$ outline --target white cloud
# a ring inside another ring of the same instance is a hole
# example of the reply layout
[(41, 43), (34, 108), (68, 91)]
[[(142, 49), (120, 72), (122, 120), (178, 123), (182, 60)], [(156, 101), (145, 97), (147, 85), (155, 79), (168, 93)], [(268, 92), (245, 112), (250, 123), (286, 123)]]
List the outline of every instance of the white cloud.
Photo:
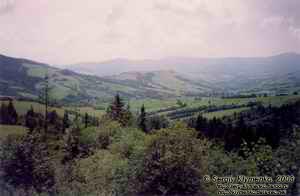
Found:
[[(300, 5), (296, 0), (284, 1), (284, 4), (278, 1), (242, 0), (215, 1), (207, 0), (112, 0), (108, 1), (88, 0), (84, 1), (64, 0), (0, 0), (0, 10), (6, 10), (0, 12), (0, 41), (1, 45), (0, 52), (8, 55), (25, 57), (56, 64), (62, 64), (86, 61), (98, 61), (121, 57), (130, 58), (160, 58), (168, 56), (259, 56), (288, 51), (300, 52), (299, 39), (299, 27), (298, 12)], [(7, 2), (12, 2), (8, 6)]]
[(298, 28), (291, 26), (290, 25), (289, 30), (298, 40), (300, 43), (300, 27)]

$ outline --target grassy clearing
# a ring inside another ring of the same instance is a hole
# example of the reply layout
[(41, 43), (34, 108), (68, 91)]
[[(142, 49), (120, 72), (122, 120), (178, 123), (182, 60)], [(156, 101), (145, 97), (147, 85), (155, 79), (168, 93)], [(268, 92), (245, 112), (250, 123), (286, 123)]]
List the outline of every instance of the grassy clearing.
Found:
[(96, 136), (96, 133), (97, 127), (89, 127), (87, 128), (86, 128), (82, 130), (81, 131), (81, 139), (88, 142), (91, 141), (95, 140)]
[(140, 110), (141, 106), (144, 104), (147, 111), (153, 111), (174, 106), (179, 106), (176, 104), (177, 100), (175, 99), (160, 100), (156, 99), (143, 99), (141, 100), (130, 100), (130, 104), (132, 111), (135, 111)]
[(50, 95), (50, 97), (52, 97), (58, 100), (60, 100), (64, 98), (70, 94), (72, 93), (70, 89), (60, 85), (57, 85), (51, 89), (49, 93)]
[[(267, 105), (270, 104), (278, 106), (282, 105), (282, 104), (298, 100), (300, 99), (300, 95), (291, 95), (287, 96), (272, 96), (268, 97), (246, 98), (230, 98), (226, 99), (218, 98), (212, 98), (204, 97), (206, 98), (201, 98), (201, 100), (196, 100), (193, 98), (179, 98), (182, 102), (187, 104), (186, 108), (191, 108), (203, 106), (214, 105), (218, 106), (227, 105), (243, 105), (248, 103), (257, 101)], [(164, 100), (150, 99), (144, 99), (142, 100), (131, 100), (130, 103), (132, 109), (135, 110), (139, 109), (142, 105), (143, 104), (144, 104), (147, 110), (150, 111), (154, 111), (159, 109), (177, 106), (177, 100), (179, 99), (168, 99)]]
[[(14, 105), (19, 115), (25, 115), (26, 113), (31, 107), (32, 106), (35, 112), (44, 114), (44, 105), (43, 105), (39, 103), (27, 101), (14, 101)], [(94, 116), (102, 116), (105, 110), (95, 110), (94, 108), (90, 107), (79, 107), (77, 108), (81, 114), (85, 114), (87, 112), (89, 115)], [(75, 110), (75, 108), (73, 107), (65, 107), (59, 108), (55, 107), (51, 107), (50, 106), (49, 111), (53, 111), (54, 109), (56, 111), (58, 115), (62, 117), (64, 114), (65, 109), (70, 110)], [(0, 101), (0, 105), (2, 102), (4, 101)], [(5, 103), (7, 103), (6, 101)]]
[[(182, 98), (180, 99), (182, 102), (187, 104), (186, 108), (193, 108), (201, 106), (216, 105), (216, 106), (229, 105), (241, 105), (249, 103), (251, 101), (257, 101), (261, 102), (266, 105), (270, 105), (268, 104), (279, 106), (285, 103), (292, 102), (300, 99), (300, 95), (292, 95), (288, 96), (272, 96), (268, 97), (248, 98), (235, 98), (231, 99), (213, 98), (203, 98), (200, 100), (196, 100), (193, 98)], [(148, 112), (155, 111), (160, 109), (178, 106), (177, 101), (178, 99), (172, 98), (174, 99), (161, 99), (163, 100), (155, 99), (149, 99), (135, 100), (133, 99), (129, 101), (131, 109), (131, 111), (135, 113), (140, 110), (141, 106), (144, 104)], [(50, 107), (48, 111), (56, 110), (59, 116), (63, 116), (65, 109), (69, 110), (73, 110), (77, 109), (82, 114), (87, 113), (92, 116), (97, 116), (99, 117), (103, 115), (109, 103), (104, 102), (96, 105), (102, 109), (96, 109), (92, 107), (77, 107), (77, 108), (65, 106), (60, 108), (54, 107)], [(44, 113), (44, 105), (35, 102), (25, 101), (14, 101), (14, 104), (18, 113), (24, 115), (30, 109), (31, 105), (37, 113)], [(230, 114), (231, 111), (239, 112), (240, 108), (239, 109), (227, 110), (223, 111), (213, 112), (210, 114), (205, 114), (209, 117), (214, 115), (219, 116)]]
[(260, 102), (264, 104), (270, 104), (279, 106), (279, 105), (293, 101), (299, 100), (300, 96), (298, 95), (291, 95), (287, 96), (271, 96), (267, 97), (247, 98), (230, 98), (226, 99), (218, 98), (203, 98), (200, 100), (196, 100), (192, 98), (182, 99), (183, 102), (187, 103), (187, 107), (196, 107), (206, 105), (214, 105), (218, 106), (225, 105), (241, 105), (246, 104), (250, 102), (256, 102), (256, 101)]
[(269, 104), (277, 106), (291, 102), (296, 102), (294, 101), (300, 100), (300, 95), (290, 95), (288, 96), (277, 96), (265, 97), (261, 97), (257, 98), (257, 101), (260, 101), (264, 104)]
[(22, 135), (26, 133), (27, 132), (27, 128), (22, 126), (10, 125), (0, 125), (0, 138), (4, 138), (8, 136), (9, 135), (13, 135), (11, 134), (18, 135)]
[[(216, 105), (214, 106), (233, 105), (245, 105), (251, 102), (260, 102), (265, 105), (269, 105), (270, 104), (275, 106), (279, 106), (286, 103), (293, 102), (300, 99), (300, 95), (291, 95), (287, 96), (272, 96), (268, 97), (246, 98), (230, 98), (226, 99), (218, 98), (208, 98), (210, 97), (198, 99), (190, 98), (181, 98), (180, 100), (187, 105), (186, 108), (195, 108), (203, 106)], [(131, 101), (130, 103), (134, 111), (138, 111), (142, 104), (144, 104), (148, 112), (155, 111), (163, 108), (167, 108), (171, 107), (178, 106), (177, 101), (178, 99), (159, 100), (149, 99), (145, 99), (143, 100)], [(246, 107), (241, 107), (243, 108), (238, 108), (219, 111), (207, 113), (203, 114), (208, 118), (212, 118), (215, 117), (220, 118), (224, 116), (229, 116), (242, 111), (250, 109)], [(167, 112), (159, 113), (161, 115), (169, 113), (170, 111)]]
[(76, 110), (80, 111), (78, 112), (82, 114), (88, 113), (90, 116), (94, 116), (98, 117), (102, 116), (105, 112), (105, 110), (97, 110), (92, 107), (76, 107), (78, 108), (74, 107), (64, 107), (65, 109), (70, 110), (76, 111)]
[[(14, 101), (14, 105), (18, 114), (25, 115), (26, 113), (31, 107), (32, 106), (35, 112), (40, 113), (44, 113), (44, 106), (42, 104), (34, 102), (26, 101)], [(57, 110), (55, 111), (59, 114), (57, 115), (63, 116), (64, 110), (65, 109), (59, 108), (51, 107), (50, 106), (49, 111)], [(3, 102), (1, 101), (0, 101), (1, 104)]]
[(245, 108), (240, 108), (225, 110), (214, 112), (207, 113), (203, 114), (203, 116), (209, 119), (211, 119), (215, 117), (217, 118), (221, 118), (225, 116), (230, 116), (234, 114), (235, 113), (237, 113), (248, 110), (250, 108), (248, 107), (243, 107)]
[(48, 69), (44, 67), (38, 67), (33, 65), (25, 64), (25, 67), (29, 68), (28, 69), (28, 75), (34, 77), (44, 78), (46, 74)]

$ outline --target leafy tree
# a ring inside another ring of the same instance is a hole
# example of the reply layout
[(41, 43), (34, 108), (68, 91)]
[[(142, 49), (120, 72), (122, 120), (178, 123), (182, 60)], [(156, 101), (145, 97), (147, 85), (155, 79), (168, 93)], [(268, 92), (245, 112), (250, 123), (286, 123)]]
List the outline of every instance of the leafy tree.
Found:
[(79, 156), (80, 152), (80, 129), (77, 127), (75, 127), (66, 134), (64, 150), (64, 154), (65, 154), (63, 158), (62, 163), (64, 164), (72, 160), (73, 160)]
[(201, 177), (205, 172), (207, 167), (207, 153), (206, 155), (207, 148), (206, 141), (196, 139), (197, 132), (189, 129), (182, 125), (178, 124), (169, 129), (163, 129), (156, 132), (148, 142), (147, 147), (145, 151), (145, 155), (140, 167), (136, 173), (138, 182), (133, 184), (138, 187), (140, 195), (201, 195), (201, 190), (204, 191), (200, 181)]
[(154, 130), (158, 130), (164, 128), (168, 128), (170, 124), (169, 120), (164, 116), (162, 114), (161, 116), (157, 115), (153, 115), (147, 118), (147, 127), (148, 131)]
[(118, 177), (114, 175), (118, 172), (119, 168), (126, 164), (126, 161), (121, 159), (118, 154), (112, 154), (108, 151), (104, 150), (99, 150), (93, 155), (83, 159), (79, 159), (75, 161), (74, 168), (71, 174), (74, 182), (75, 180), (79, 191), (76, 192), (82, 193), (79, 195), (115, 195), (116, 184), (114, 182), (116, 177)]
[(40, 133), (36, 132), (35, 133), (31, 133), (18, 140), (13, 140), (9, 139), (4, 142), (1, 146), (0, 153), (1, 158), (0, 159), (1, 178), (8, 184), (18, 189), (22, 189), (27, 193), (24, 195), (31, 195), (29, 190), (33, 189), (39, 192), (44, 192), (53, 193), (55, 184), (53, 168), (49, 159), (49, 154), (47, 145), (42, 138)]
[(127, 159), (139, 159), (138, 154), (146, 148), (145, 143), (146, 138), (146, 134), (139, 129), (135, 128), (122, 128), (122, 129), (115, 133), (112, 137), (112, 141), (108, 148), (113, 153), (121, 155), (122, 158)]
[(92, 136), (95, 138), (96, 138), (96, 144), (97, 148), (104, 149), (108, 149), (109, 145), (111, 145), (113, 141), (113, 137), (119, 132), (121, 132), (121, 125), (117, 122), (107, 122), (101, 126), (95, 131), (95, 135)]
[(187, 104), (183, 102), (179, 99), (178, 98), (176, 104), (180, 106), (181, 107), (186, 107), (187, 105)]

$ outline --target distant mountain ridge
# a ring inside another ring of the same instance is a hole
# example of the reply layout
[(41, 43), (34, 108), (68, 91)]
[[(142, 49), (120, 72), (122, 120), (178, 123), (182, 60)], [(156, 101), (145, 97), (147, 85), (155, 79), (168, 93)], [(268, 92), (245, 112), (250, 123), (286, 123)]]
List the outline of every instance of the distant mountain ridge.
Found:
[(149, 72), (149, 70), (173, 70), (178, 73), (183, 75), (193, 81), (199, 83), (208, 82), (224, 90), (237, 91), (243, 91), (247, 92), (261, 90), (265, 90), (274, 92), (277, 91), (285, 86), (290, 89), (298, 89), (300, 67), (300, 54), (294, 53), (285, 53), (267, 57), (239, 57), (217, 58), (180, 58), (182, 57), (167, 58), (159, 60), (135, 60), (119, 59), (98, 63), (88, 64), (90, 65), (80, 64), (68, 66), (74, 71), (81, 72), (83, 66), (84, 68), (90, 70), (90, 74), (101, 76), (110, 75), (116, 75), (120, 74), (119, 77), (122, 78), (123, 72)]
[[(58, 101), (71, 102), (94, 102), (100, 99), (104, 100), (109, 99), (118, 92), (124, 97), (133, 98), (165, 98), (184, 95), (188, 93), (203, 93), (206, 91), (210, 91), (210, 87), (201, 87), (201, 85), (197, 85), (190, 81), (179, 76), (179, 74), (172, 71), (159, 71), (143, 73), (138, 73), (136, 78), (131, 79), (114, 76), (106, 77), (102, 77), (77, 73), (71, 70), (65, 69), (60, 69), (43, 63), (39, 63), (34, 61), (16, 58), (0, 55), (0, 95), (4, 95), (37, 99), (41, 90), (41, 85), (47, 72), (49, 76), (51, 88), (50, 93), (53, 98)], [(126, 73), (123, 74), (125, 77)]]
[[(99, 99), (109, 99), (118, 92), (123, 96), (130, 98), (165, 98), (183, 96), (205, 96), (215, 93), (266, 93), (289, 92), (300, 91), (300, 55), (295, 53), (286, 53), (284, 54), (268, 57), (242, 58), (168, 58), (160, 60), (150, 60), (132, 61), (124, 59), (118, 59), (97, 64), (90, 64), (85, 71), (81, 71), (75, 68), (63, 69), (57, 68), (44, 63), (41, 63), (26, 59), (16, 58), (0, 55), (0, 95), (17, 96), (22, 97), (37, 98), (40, 91), (44, 75), (48, 72), (50, 78), (51, 88), (51, 93), (56, 100), (71, 102), (86, 102), (95, 101)], [(93, 68), (91, 72), (87, 70)]]
[(300, 54), (294, 53), (282, 53), (282, 54), (266, 57), (236, 57), (214, 58), (199, 58), (175, 57), (165, 58), (157, 60), (153, 60), (149, 59), (143, 60), (115, 59), (107, 61), (102, 62), (86, 63), (82, 63), (70, 65), (65, 66), (69, 69), (79, 72), (87, 72), (100, 76), (105, 76), (119, 74), (126, 72), (138, 71), (140, 72), (144, 71), (167, 70), (174, 70), (180, 72), (196, 72), (203, 71), (203, 67), (204, 68), (210, 71), (214, 69), (218, 68), (219, 72), (223, 72), (227, 68), (233, 69), (237, 69), (238, 64), (243, 67), (242, 70), (252, 71), (258, 68), (267, 66), (276, 66), (276, 69), (283, 65), (294, 66), (294, 62), (297, 62), (297, 65), (299, 65)]

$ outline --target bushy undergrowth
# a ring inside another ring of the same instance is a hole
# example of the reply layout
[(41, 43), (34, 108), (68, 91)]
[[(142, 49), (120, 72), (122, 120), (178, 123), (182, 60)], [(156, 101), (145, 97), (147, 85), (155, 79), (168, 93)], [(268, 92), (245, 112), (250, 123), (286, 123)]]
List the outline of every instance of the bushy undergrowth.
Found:
[[(217, 194), (215, 185), (201, 181), (204, 175), (230, 176), (242, 175), (255, 176), (298, 175), (300, 162), (300, 144), (299, 129), (295, 124), (286, 137), (281, 137), (278, 147), (272, 147), (265, 139), (261, 138), (256, 142), (248, 143), (244, 140), (240, 146), (231, 150), (226, 150), (224, 141), (207, 137), (198, 130), (188, 127), (184, 122), (174, 122), (163, 128), (146, 132), (134, 125), (123, 125), (124, 121), (112, 120), (106, 117), (100, 120), (100, 126), (71, 126), (63, 132), (55, 132), (56, 126), (48, 126), (48, 132), (44, 132), (43, 128), (38, 127), (23, 136), (10, 136), (0, 140), (0, 195), (7, 196), (32, 196), (36, 195), (67, 196), (163, 196), (199, 196), (206, 195), (213, 196)], [(288, 191), (292, 194), (295, 189), (292, 185)]]

